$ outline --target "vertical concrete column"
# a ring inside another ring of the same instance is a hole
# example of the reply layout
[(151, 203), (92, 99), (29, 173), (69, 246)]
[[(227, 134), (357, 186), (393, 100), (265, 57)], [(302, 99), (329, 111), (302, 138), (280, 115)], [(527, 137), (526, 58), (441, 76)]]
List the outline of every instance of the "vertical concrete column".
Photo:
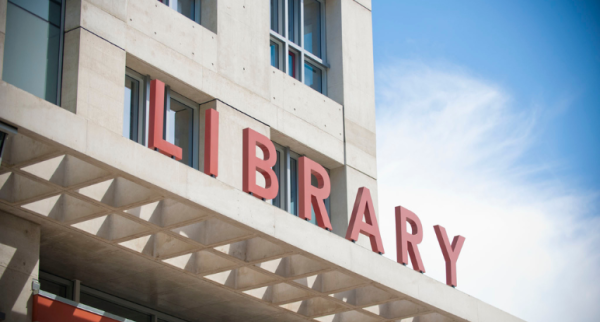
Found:
[[(217, 0), (218, 26), (218, 58), (219, 62), (218, 67), (219, 74), (246, 88), (251, 92), (265, 99), (270, 101), (270, 85), (271, 75), (269, 42), (270, 28), (269, 20), (270, 10), (270, 1), (263, 1)], [(209, 25), (209, 30), (213, 31)]]
[(3, 68), (4, 46), (5, 40), (6, 26), (7, 4), (7, 0), (0, 0), (0, 79), (2, 79)]
[(218, 6), (217, 0), (202, 0), (201, 3), (201, 25), (216, 34), (218, 29)]
[[(330, 97), (344, 106), (344, 142), (345, 166), (332, 170), (332, 223), (335, 233), (341, 236), (345, 236), (357, 191), (361, 187), (366, 187), (370, 190), (376, 212), (379, 217), (377, 194), (375, 109), (374, 75), (372, 35), (372, 20), (370, 6), (370, 1), (338, 0), (329, 0), (326, 4), (327, 41), (328, 61), (331, 67), (328, 72), (328, 92)], [(362, 236), (357, 243), (370, 249), (369, 239)]]
[(5, 212), (0, 212), (0, 312), (5, 313), (6, 321), (19, 322), (30, 322), (32, 318), (32, 279), (38, 279), (39, 273), (40, 229), (39, 225)]
[[(126, 60), (126, 51), (121, 47), (120, 34), (122, 28), (115, 28), (115, 35), (99, 35), (87, 30), (101, 24), (114, 24), (116, 20), (119, 26), (124, 23), (86, 1), (68, 0), (66, 4), (64, 54), (63, 62), (62, 103), (62, 107), (106, 128), (117, 133), (122, 134), (124, 115), (124, 84)], [(80, 24), (87, 23), (92, 25), (86, 28)]]

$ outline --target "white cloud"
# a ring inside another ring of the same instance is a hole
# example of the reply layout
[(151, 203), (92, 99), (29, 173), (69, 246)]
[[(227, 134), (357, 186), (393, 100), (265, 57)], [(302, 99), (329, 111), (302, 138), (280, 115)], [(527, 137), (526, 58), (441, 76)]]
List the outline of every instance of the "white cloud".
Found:
[(420, 248), (427, 275), (445, 282), (444, 261), (432, 226), (438, 224), (445, 226), (450, 239), (459, 234), (467, 238), (458, 261), (458, 289), (529, 321), (596, 321), (600, 316), (600, 219), (598, 212), (598, 194), (580, 191), (570, 186), (567, 180), (546, 175), (553, 166), (528, 164), (523, 161), (537, 141), (536, 130), (540, 125), (542, 110), (516, 107), (509, 94), (500, 87), (453, 67), (430, 67), (422, 63), (401, 61), (377, 70), (377, 143), (380, 224), (387, 256), (395, 260), (394, 206), (401, 205), (415, 212), (422, 221), (425, 235)]

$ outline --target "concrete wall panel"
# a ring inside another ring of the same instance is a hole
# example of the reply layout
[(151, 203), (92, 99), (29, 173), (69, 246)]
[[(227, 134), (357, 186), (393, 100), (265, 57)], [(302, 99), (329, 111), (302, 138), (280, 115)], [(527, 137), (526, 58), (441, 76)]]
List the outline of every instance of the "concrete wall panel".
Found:
[[(79, 40), (79, 69), (77, 75), (77, 100), (76, 112), (91, 121), (99, 124), (116, 133), (122, 133), (123, 123), (124, 80), (125, 62), (125, 51), (81, 28)], [(67, 91), (74, 88), (66, 88)]]
[(370, 10), (372, 9), (372, 1), (370, 0), (353, 0), (360, 4), (366, 8)]
[(341, 105), (327, 97), (315, 91), (311, 88), (277, 69), (270, 67), (276, 73), (271, 73), (271, 88), (278, 91), (279, 102), (276, 104), (277, 98), (273, 92), (271, 102), (284, 108), (288, 112), (301, 118), (314, 126), (340, 140), (343, 140), (343, 113)]
[(265, 99), (269, 99), (269, 88), (270, 76), (268, 67), (270, 63), (269, 40), (269, 1), (254, 1), (222, 0), (219, 3), (219, 51), (219, 73), (225, 77)]
[(126, 21), (127, 17), (127, 10), (128, 2), (132, 1), (108, 0), (84, 0), (90, 3), (102, 10), (108, 13), (118, 19), (122, 21)]
[(288, 146), (295, 152), (305, 155), (318, 162), (325, 167), (330, 168), (334, 168), (344, 163), (343, 154), (343, 142), (319, 129), (317, 129), (311, 124), (293, 115), (280, 108), (277, 112), (278, 119), (277, 126), (272, 127), (275, 133), (271, 135), (274, 141), (284, 146)]
[(0, 312), (6, 313), (6, 321), (14, 321), (19, 322), (31, 321), (31, 309), (32, 283), (33, 279), (37, 279), (39, 275), (39, 263), (40, 229), (38, 225), (15, 216), (4, 212), (0, 212)]
[[(150, 1), (134, 0), (128, 2), (128, 6), (127, 10), (128, 16), (127, 24), (132, 28), (155, 40), (169, 48), (192, 60), (197, 63), (207, 67), (204, 63), (203, 56), (205, 52), (204, 47), (211, 47), (210, 43), (204, 44), (206, 38), (205, 32), (214, 37), (214, 34), (195, 22), (186, 18), (179, 13), (164, 5), (157, 1)], [(217, 50), (214, 43), (212, 49)]]
[(123, 19), (120, 19), (98, 7), (90, 3), (86, 0), (82, 0), (81, 16), (81, 26), (100, 37), (113, 44), (121, 48), (125, 48), (125, 39), (126, 35), (125, 28), (125, 23)]
[(344, 97), (345, 117), (358, 125), (363, 127), (372, 132), (375, 132), (375, 114), (374, 81), (373, 53), (372, 32), (372, 21), (371, 12), (353, 0), (342, 0), (343, 73), (344, 81)]

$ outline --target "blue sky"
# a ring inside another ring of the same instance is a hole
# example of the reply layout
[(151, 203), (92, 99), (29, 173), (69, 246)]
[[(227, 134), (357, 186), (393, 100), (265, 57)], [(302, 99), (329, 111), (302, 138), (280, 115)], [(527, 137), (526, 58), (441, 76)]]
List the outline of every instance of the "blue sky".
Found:
[(392, 60), (401, 59), (420, 60), (429, 63), (452, 64), (468, 70), (475, 75), (492, 80), (511, 92), (513, 100), (526, 109), (537, 107), (544, 116), (543, 124), (537, 128), (537, 135), (543, 137), (530, 152), (524, 162), (539, 163), (551, 162), (556, 165), (551, 172), (541, 173), (542, 176), (555, 175), (566, 177), (585, 188), (600, 189), (600, 1), (523, 1), (510, 0), (494, 1), (413, 1), (375, 1), (373, 5), (374, 59), (376, 70)]
[(598, 321), (600, 314), (600, 233), (600, 68), (600, 1), (409, 1), (373, 0), (374, 61), (376, 86), (379, 222), (387, 257), (395, 261), (393, 207), (401, 205), (416, 213), (423, 223), (424, 237), (420, 250), (428, 275), (444, 283), (444, 263), (432, 226), (439, 224), (446, 228), (449, 236), (462, 235), (466, 240), (458, 261), (458, 289), (529, 321)]

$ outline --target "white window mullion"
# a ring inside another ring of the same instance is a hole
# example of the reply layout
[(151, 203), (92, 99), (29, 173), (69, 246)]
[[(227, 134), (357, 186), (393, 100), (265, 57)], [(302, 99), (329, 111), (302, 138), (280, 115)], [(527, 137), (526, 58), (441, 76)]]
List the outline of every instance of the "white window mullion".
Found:
[(327, 52), (326, 47), (326, 31), (325, 16), (326, 12), (325, 5), (325, 1), (321, 1), (319, 0), (320, 4), (320, 11), (321, 33), (321, 63), (329, 68), (329, 67), (326, 63)]
[(283, 13), (281, 17), (282, 17), (283, 23), (283, 29), (284, 33), (283, 35), (286, 40), (289, 38), (288, 33), (289, 33), (288, 26), (289, 25), (288, 20), (289, 20), (288, 13), (288, 0), (282, 0), (284, 5), (283, 6)]
[(305, 61), (304, 51), (301, 51), (300, 53), (299, 70), (300, 80), (303, 84), (304, 83), (305, 75), (304, 61)]
[(304, 51), (304, 0), (300, 0), (300, 2), (299, 7), (300, 5), (299, 12), (300, 10), (299, 19), (299, 42), (300, 46)]

